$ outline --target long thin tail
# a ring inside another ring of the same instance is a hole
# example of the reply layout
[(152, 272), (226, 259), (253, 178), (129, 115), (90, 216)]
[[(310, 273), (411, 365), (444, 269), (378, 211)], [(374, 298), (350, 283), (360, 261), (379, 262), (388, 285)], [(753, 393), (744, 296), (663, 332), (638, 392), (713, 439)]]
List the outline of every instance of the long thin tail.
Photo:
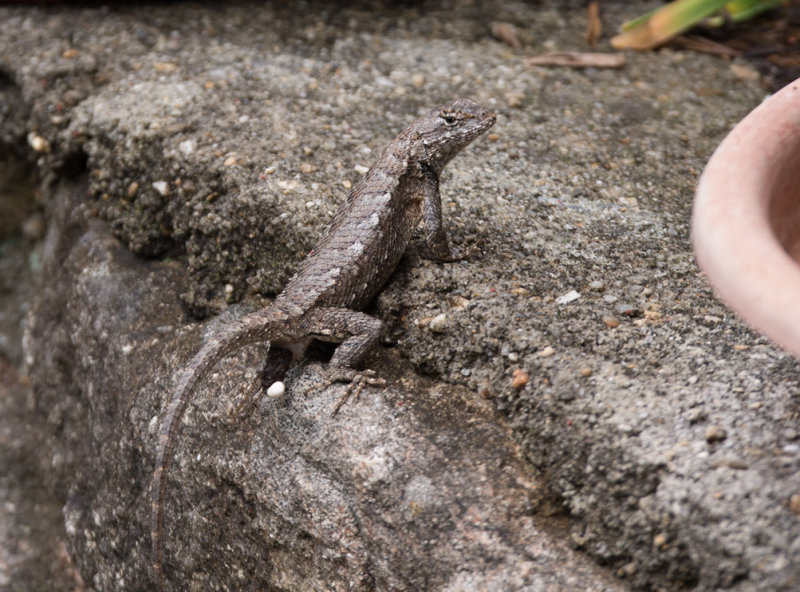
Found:
[(168, 405), (159, 433), (157, 454), (151, 489), (151, 524), (152, 566), (157, 589), (163, 591), (163, 505), (166, 493), (167, 473), (174, 452), (175, 438), (182, 416), (198, 384), (218, 361), (246, 345), (275, 338), (280, 325), (285, 325), (287, 316), (276, 310), (270, 309), (248, 315), (224, 328), (219, 335), (210, 340), (195, 356), (189, 365), (182, 373), (176, 390)]

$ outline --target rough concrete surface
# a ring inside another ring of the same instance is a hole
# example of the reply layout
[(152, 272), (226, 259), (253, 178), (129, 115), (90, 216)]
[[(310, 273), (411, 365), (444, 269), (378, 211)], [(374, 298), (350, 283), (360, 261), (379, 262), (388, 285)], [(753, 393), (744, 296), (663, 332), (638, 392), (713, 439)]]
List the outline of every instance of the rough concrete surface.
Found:
[[(526, 64), (526, 56), (557, 50), (583, 50), (584, 9), (508, 2), (414, 7), (244, 4), (121, 8), (0, 8), (0, 148), (4, 202), (14, 203), (16, 225), (3, 226), (2, 269), (29, 270), (24, 289), (3, 289), (2, 352), (10, 367), (23, 363), (33, 388), (27, 395), (11, 369), (3, 377), (3, 441), (11, 477), (0, 481), (5, 503), (0, 528), (21, 544), (0, 543), (0, 587), (38, 590), (31, 557), (50, 554), (60, 588), (149, 589), (149, 488), (158, 419), (180, 369), (215, 329), (276, 294), (375, 153), (415, 115), (445, 100), (465, 95), (496, 110), (497, 126), (450, 164), (442, 182), (446, 223), (455, 244), (472, 248), (470, 259), (445, 265), (426, 260), (416, 240), (372, 310), (387, 326), (369, 365), (391, 380), (386, 392), (370, 389), (333, 420), (327, 416), (341, 388), (299, 394), (320, 378), (316, 361), (294, 372), (286, 401), (261, 403), (243, 420), (228, 413), (257, 373), (261, 349), (252, 348), (225, 362), (198, 395), (184, 422), (168, 491), (166, 549), (170, 589), (501, 590), (800, 590), (800, 440), (797, 362), (746, 328), (717, 301), (693, 261), (687, 236), (693, 188), (703, 164), (727, 130), (765, 96), (748, 65), (683, 51), (630, 54), (622, 70), (543, 68)], [(527, 46), (515, 51), (489, 35), (489, 21), (513, 21)], [(604, 5), (608, 32), (653, 4)], [(52, 517), (60, 506), (62, 519), (48, 541), (20, 522), (33, 516)], [(47, 238), (40, 238), (31, 202), (45, 214)], [(43, 489), (38, 513), (24, 490)]]

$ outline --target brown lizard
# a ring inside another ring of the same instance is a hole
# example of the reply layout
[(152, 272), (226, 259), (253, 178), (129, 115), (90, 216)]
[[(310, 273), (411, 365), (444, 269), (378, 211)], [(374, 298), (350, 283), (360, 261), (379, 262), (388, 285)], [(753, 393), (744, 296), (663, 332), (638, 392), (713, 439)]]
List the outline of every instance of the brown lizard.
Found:
[(370, 302), (394, 270), (420, 220), (424, 221), (425, 238), (432, 257), (445, 261), (458, 260), (460, 252), (451, 246), (442, 224), (439, 177), (446, 164), (468, 144), (494, 124), (495, 114), (468, 99), (457, 99), (430, 111), (410, 124), (382, 152), (371, 168), (355, 185), (317, 244), (273, 303), (228, 325), (203, 346), (182, 373), (161, 425), (152, 488), (151, 540), (154, 577), (159, 590), (163, 590), (163, 505), (166, 493), (167, 471), (171, 460), (180, 419), (197, 386), (216, 363), (245, 345), (265, 341), (281, 353), (269, 367), (269, 380), (279, 382), (290, 361), (300, 359), (314, 339), (338, 343), (328, 366), (328, 383), (336, 381), (350, 382), (349, 389), (333, 413), (352, 390), (358, 393), (365, 384), (383, 385), (383, 381), (373, 378), (372, 373), (353, 369), (378, 338), (382, 322), (360, 311)]

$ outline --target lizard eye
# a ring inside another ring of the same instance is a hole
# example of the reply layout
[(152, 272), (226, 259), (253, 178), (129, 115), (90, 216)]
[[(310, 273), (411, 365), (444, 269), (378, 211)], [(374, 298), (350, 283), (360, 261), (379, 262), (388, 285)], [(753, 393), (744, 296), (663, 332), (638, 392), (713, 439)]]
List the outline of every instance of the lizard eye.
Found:
[(442, 117), (447, 125), (451, 125), (455, 124), (456, 120), (455, 116), (449, 115), (443, 115)]

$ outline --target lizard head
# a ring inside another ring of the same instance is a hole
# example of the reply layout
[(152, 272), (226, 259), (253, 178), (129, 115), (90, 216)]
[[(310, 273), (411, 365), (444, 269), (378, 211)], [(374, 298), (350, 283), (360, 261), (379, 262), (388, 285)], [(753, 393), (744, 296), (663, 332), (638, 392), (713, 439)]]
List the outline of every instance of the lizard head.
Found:
[(460, 98), (434, 109), (416, 121), (414, 131), (423, 153), (421, 163), (438, 174), (451, 159), (467, 145), (495, 123), (496, 117), (493, 112), (468, 99)]

